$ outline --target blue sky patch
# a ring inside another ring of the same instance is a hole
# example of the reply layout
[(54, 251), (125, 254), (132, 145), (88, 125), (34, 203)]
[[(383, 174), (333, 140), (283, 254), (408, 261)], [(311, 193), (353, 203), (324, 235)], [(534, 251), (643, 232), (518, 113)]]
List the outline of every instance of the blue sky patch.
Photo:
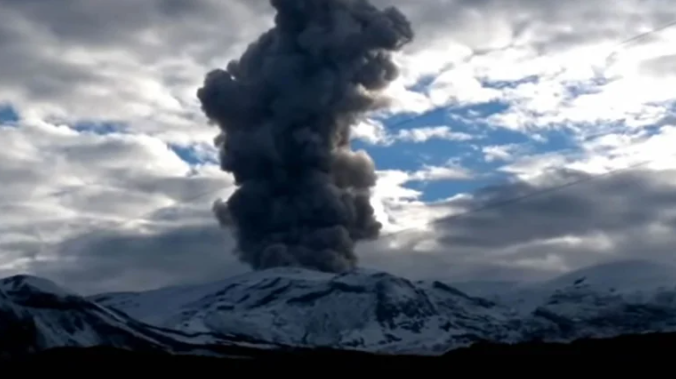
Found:
[(127, 126), (122, 123), (110, 122), (96, 122), (82, 121), (69, 126), (70, 128), (79, 132), (84, 132), (91, 133), (99, 135), (104, 135), (116, 133), (125, 133), (127, 130)]
[(8, 104), (0, 104), (0, 126), (10, 127), (20, 120), (20, 116), (15, 108)]
[(458, 166), (480, 176), (469, 179), (449, 179), (430, 181), (411, 181), (405, 186), (423, 192), (423, 200), (432, 201), (450, 197), (458, 193), (471, 192), (500, 180), (507, 178), (509, 174), (496, 172), (505, 163), (501, 161), (487, 161), (482, 150), (484, 146), (498, 146), (515, 144), (526, 146), (535, 152), (567, 146), (568, 142), (565, 136), (559, 136), (554, 132), (545, 134), (545, 141), (535, 145), (531, 135), (522, 132), (488, 125), (485, 120), (492, 115), (509, 110), (509, 104), (497, 101), (458, 107), (444, 107), (435, 109), (421, 115), (400, 115), (380, 120), (384, 125), (388, 135), (396, 135), (401, 131), (430, 127), (447, 126), (454, 132), (464, 133), (476, 137), (471, 140), (449, 140), (434, 138), (421, 142), (398, 140), (390, 145), (375, 145), (366, 141), (356, 140), (352, 142), (353, 149), (364, 149), (373, 157), (378, 170), (401, 170), (411, 172), (424, 170), (426, 166), (446, 167)]
[(171, 150), (175, 152), (182, 160), (192, 165), (198, 164), (202, 162), (200, 156), (193, 147), (188, 147), (171, 144), (169, 146)]
[(355, 150), (365, 149), (376, 163), (377, 169), (382, 170), (393, 170), (416, 171), (428, 165), (438, 166), (442, 165), (450, 159), (465, 156), (472, 153), (471, 146), (466, 143), (458, 141), (449, 141), (434, 139), (419, 143), (405, 142), (400, 142), (390, 146), (372, 145), (359, 140), (353, 141), (352, 145)]
[[(548, 131), (541, 134), (543, 140), (539, 141), (517, 132), (500, 128), (488, 131), (486, 137), (477, 144), (461, 143), (456, 146), (450, 145), (448, 141), (430, 141), (419, 145), (421, 149), (420, 155), (429, 154), (431, 158), (423, 163), (434, 166), (443, 166), (446, 161), (455, 158), (457, 163), (471, 172), (475, 177), (468, 179), (449, 179), (427, 182), (414, 181), (407, 183), (406, 187), (418, 190), (423, 193), (421, 200), (426, 201), (436, 201), (462, 193), (473, 192), (487, 186), (499, 184), (510, 178), (511, 174), (498, 171), (506, 162), (501, 160), (487, 161), (482, 150), (485, 146), (515, 145), (519, 147), (518, 154), (536, 155), (554, 151), (580, 151), (579, 147), (572, 138), (572, 134), (559, 130)], [(412, 172), (421, 169), (419, 165), (414, 168), (410, 163), (409, 168), (397, 161), (400, 167)], [(404, 148), (411, 150), (408, 145)], [(377, 156), (376, 163), (380, 163)], [(387, 160), (387, 156), (381, 159)], [(415, 154), (409, 153), (413, 157)]]
[(498, 145), (527, 142), (531, 139), (521, 132), (491, 127), (485, 124), (479, 124), (476, 120), (485, 118), (493, 114), (501, 112), (508, 108), (506, 104), (498, 102), (480, 104), (450, 109), (446, 108), (430, 112), (406, 123), (402, 123), (396, 116), (384, 122), (388, 134), (396, 134), (402, 130), (408, 130), (434, 126), (449, 126), (453, 132), (465, 133), (476, 137), (476, 140), (462, 141), (438, 139), (430, 139), (424, 142), (398, 141), (389, 146), (374, 145), (360, 140), (355, 140), (352, 144), (355, 149), (364, 149), (373, 157), (379, 169), (400, 169), (408, 171), (420, 170), (424, 165), (440, 166), (452, 159), (463, 165), (474, 166), (479, 165), (481, 169), (487, 169), (491, 167), (483, 159), (480, 150), (481, 146)]
[(495, 114), (501, 113), (509, 109), (509, 104), (504, 102), (498, 101), (494, 101), (476, 104), (468, 106), (459, 107), (451, 109), (450, 113), (470, 118), (477, 118), (488, 117)]
[[(432, 138), (422, 142), (398, 140), (389, 145), (372, 144), (367, 141), (354, 140), (352, 144), (355, 149), (364, 149), (372, 156), (378, 170), (401, 170), (412, 172), (423, 170), (427, 166), (446, 167), (456, 165), (478, 176), (470, 179), (453, 179), (430, 181), (414, 181), (407, 183), (406, 187), (418, 190), (424, 193), (422, 200), (431, 201), (447, 198), (459, 193), (472, 192), (484, 187), (497, 184), (509, 178), (510, 174), (499, 171), (509, 160), (494, 159), (488, 160), (483, 150), (487, 146), (513, 147), (514, 158), (526, 155), (538, 155), (553, 152), (577, 153), (581, 150), (574, 131), (566, 125), (557, 125), (553, 128), (525, 131), (513, 130), (490, 124), (487, 120), (492, 116), (509, 110), (510, 104), (500, 101), (460, 106), (446, 106), (433, 109), (423, 114), (403, 113), (391, 116), (382, 116), (374, 118), (383, 124), (388, 135), (397, 136), (401, 131), (432, 127), (447, 126), (453, 132), (467, 134), (475, 138), (471, 140), (447, 140), (440, 138)], [(567, 89), (571, 97), (592, 93), (598, 88), (607, 83), (604, 78), (599, 77), (589, 83), (581, 84), (571, 84)], [(536, 83), (540, 79), (536, 76), (530, 76), (517, 81), (495, 81), (481, 83), (486, 87), (499, 89), (514, 88), (525, 83)], [(408, 89), (418, 92), (424, 92), (434, 80), (434, 77), (425, 77)]]
[(169, 144), (169, 148), (177, 154), (182, 160), (191, 165), (197, 165), (202, 164), (207, 162), (214, 163), (218, 163), (214, 157), (208, 156), (205, 152), (200, 150), (199, 146), (183, 146), (175, 144)]
[(406, 87), (406, 89), (413, 92), (424, 93), (428, 90), (429, 86), (433, 84), (435, 81), (437, 77), (434, 75), (427, 75), (423, 76), (418, 82), (410, 86)]

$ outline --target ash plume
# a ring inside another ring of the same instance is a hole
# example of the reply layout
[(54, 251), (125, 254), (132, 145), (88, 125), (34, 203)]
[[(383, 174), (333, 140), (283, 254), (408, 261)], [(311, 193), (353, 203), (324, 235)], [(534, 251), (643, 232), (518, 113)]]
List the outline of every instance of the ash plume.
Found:
[(270, 0), (276, 11), (275, 26), (260, 36), (238, 60), (231, 61), (226, 68), (210, 71), (197, 94), (205, 115), (222, 130), (215, 142), (220, 151), (221, 168), (234, 176), (238, 188), (226, 202), (216, 202), (214, 206), (216, 217), (222, 225), (231, 227), (237, 240), (236, 252), (242, 261), (257, 269), (285, 266), (298, 266), (327, 272), (340, 272), (354, 268), (358, 262), (353, 249), (358, 240), (377, 238), (382, 225), (375, 218), (370, 202), (371, 188), (376, 184), (375, 165), (366, 152), (350, 150), (350, 129), (365, 113), (388, 104), (380, 92), (399, 75), (390, 55), (412, 40), (413, 31), (406, 17), (395, 8), (380, 10), (363, 0)]

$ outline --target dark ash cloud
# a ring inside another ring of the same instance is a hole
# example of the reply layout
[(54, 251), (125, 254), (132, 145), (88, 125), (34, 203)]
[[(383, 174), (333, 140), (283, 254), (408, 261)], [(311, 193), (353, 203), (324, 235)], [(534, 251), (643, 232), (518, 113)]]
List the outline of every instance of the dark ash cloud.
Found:
[(355, 241), (377, 237), (381, 224), (376, 220), (370, 202), (370, 191), (376, 180), (374, 165), (367, 153), (350, 151), (350, 129), (366, 112), (385, 105), (385, 101), (378, 93), (399, 75), (390, 55), (413, 39), (413, 31), (406, 17), (395, 8), (380, 10), (363, 0), (271, 0), (272, 6), (276, 9), (275, 26), (250, 45), (240, 59), (230, 62), (226, 70), (218, 69), (209, 73), (198, 93), (205, 114), (220, 126), (222, 133), (217, 140), (223, 170), (233, 173), (238, 189), (227, 202), (214, 206), (218, 221), (235, 229), (240, 258), (255, 269), (292, 265), (334, 272), (354, 268), (357, 262), (354, 247)]

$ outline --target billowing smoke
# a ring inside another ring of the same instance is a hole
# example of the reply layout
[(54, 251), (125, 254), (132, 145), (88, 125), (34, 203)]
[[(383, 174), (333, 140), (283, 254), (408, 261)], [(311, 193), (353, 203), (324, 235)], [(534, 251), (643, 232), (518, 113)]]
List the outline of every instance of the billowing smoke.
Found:
[(242, 260), (257, 269), (285, 266), (297, 266), (323, 271), (340, 272), (354, 268), (357, 262), (353, 247), (358, 240), (376, 238), (381, 228), (370, 202), (370, 192), (376, 181), (374, 162), (364, 151), (350, 151), (350, 129), (365, 113), (386, 105), (381, 92), (399, 74), (390, 54), (412, 40), (413, 32), (409, 21), (395, 8), (379, 10), (364, 0), (270, 0), (276, 11), (275, 26), (250, 45), (240, 59), (229, 63), (226, 70), (219, 69), (209, 72), (197, 94), (207, 117), (222, 129), (217, 139), (222, 169), (233, 174), (238, 188), (226, 202), (217, 202), (213, 208), (220, 223), (232, 227), (237, 239), (237, 252)]

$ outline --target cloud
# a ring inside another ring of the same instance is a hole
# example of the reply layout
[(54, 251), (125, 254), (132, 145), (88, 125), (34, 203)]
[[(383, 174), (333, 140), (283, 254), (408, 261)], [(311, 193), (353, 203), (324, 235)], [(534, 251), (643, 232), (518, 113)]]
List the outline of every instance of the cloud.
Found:
[(189, 5), (173, 0), (132, 1), (68, 0), (59, 3), (1, 0), (3, 11), (0, 20), (0, 49), (4, 60), (0, 71), (0, 98), (15, 105), (24, 117), (72, 123), (80, 120), (112, 121), (129, 124), (138, 132), (147, 132), (172, 142), (189, 141), (207, 142), (213, 139), (213, 133), (201, 116), (194, 92), (207, 68), (224, 63), (246, 47), (246, 42), (259, 33), (270, 21), (264, 17), (270, 13), (263, 2), (230, 1), (226, 3), (206, 0), (191, 1)]
[[(670, 231), (676, 223), (676, 172), (669, 170), (635, 171), (592, 181), (511, 205), (453, 218), (457, 214), (493, 201), (509, 199), (554, 185), (586, 178), (590, 173), (570, 170), (527, 179), (430, 204), (419, 200), (421, 192), (407, 188), (406, 184), (431, 172), (381, 171), (374, 199), (380, 206), (379, 218), (390, 219), (383, 239), (358, 246), (361, 265), (387, 270), (410, 277), (461, 280), (490, 277), (505, 279), (545, 277), (603, 260), (633, 257), (668, 260), (673, 242)], [(139, 220), (133, 219), (142, 209), (139, 202), (127, 210), (128, 198), (102, 196), (87, 203), (96, 215), (89, 218), (79, 213), (82, 209), (38, 196), (28, 205), (19, 207), (21, 196), (14, 192), (13, 212), (3, 211), (4, 228), (0, 273), (31, 272), (46, 276), (83, 292), (142, 289), (166, 285), (213, 280), (245, 270), (230, 252), (231, 241), (226, 233), (217, 227), (207, 206), (214, 196), (183, 205), (172, 202), (148, 205), (145, 209), (152, 212)], [(78, 157), (86, 153), (89, 161), (98, 163), (98, 170), (87, 171), (113, 178), (126, 177), (106, 170), (121, 170), (105, 161), (140, 153), (138, 162), (153, 166), (153, 150), (160, 161), (172, 161), (161, 154), (173, 154), (170, 149), (155, 149), (130, 137), (126, 145), (118, 140), (120, 136), (92, 136), (90, 142), (94, 146), (109, 138), (116, 151), (114, 155), (102, 148), (102, 157), (97, 158), (92, 146), (84, 146), (76, 152)], [(153, 183), (161, 182), (154, 196), (185, 199), (208, 180), (216, 187), (228, 180), (217, 170), (192, 177), (171, 175), (175, 168), (169, 168), (166, 177), (154, 177)], [(41, 134), (29, 128), (3, 129), (7, 133), (26, 133), (25, 140), (37, 141), (54, 135), (59, 127), (44, 125)], [(12, 145), (19, 151), (3, 150), (17, 163), (21, 155), (39, 157), (25, 153), (28, 144), (15, 136)], [(127, 193), (143, 175), (128, 174), (125, 180)], [(61, 170), (55, 178), (68, 177), (67, 165), (55, 166)], [(60, 134), (63, 138), (84, 138), (79, 134), (65, 131)], [(144, 169), (128, 164), (123, 158), (121, 163), (131, 171)], [(137, 196), (142, 196), (146, 187), (138, 186)], [(443, 220), (446, 215), (452, 217), (430, 225), (431, 220)], [(79, 147), (61, 143), (71, 150)], [(101, 208), (98, 203), (113, 202)], [(94, 219), (101, 228), (90, 225)], [(98, 188), (87, 188), (94, 195)]]
[[(494, 115), (490, 120), (493, 125), (518, 130), (559, 127), (564, 124), (583, 124), (587, 127), (602, 127), (602, 123), (624, 121), (633, 126), (646, 126), (665, 116), (668, 103), (673, 103), (673, 78), (668, 67), (669, 59), (675, 52), (676, 29), (666, 29), (619, 46), (620, 42), (663, 25), (676, 19), (676, 12), (665, 12), (661, 1), (637, 2), (630, 0), (616, 2), (610, 14), (602, 3), (578, 1), (568, 2), (516, 0), (504, 2), (431, 1), (415, 6), (402, 1), (398, 2), (409, 15), (417, 29), (419, 38), (401, 58), (405, 73), (402, 86), (393, 88), (399, 101), (396, 111), (424, 112), (443, 104), (458, 106), (498, 100), (510, 105), (507, 112)], [(415, 85), (421, 82), (428, 82), (423, 91)], [(417, 94), (403, 95), (401, 88)], [(506, 86), (500, 84), (509, 82), (518, 84)]]
[[(590, 178), (588, 173), (565, 171), (551, 173), (535, 181), (521, 181), (480, 191), (471, 196), (464, 195), (430, 205), (414, 201), (415, 194), (407, 193), (390, 194), (389, 212), (401, 219), (407, 216), (422, 217), (417, 225), (413, 217), (405, 225), (412, 229), (384, 234), (383, 239), (358, 246), (362, 266), (386, 270), (413, 278), (436, 278), (461, 281), (489, 277), (496, 279), (515, 280), (544, 278), (599, 262), (629, 258), (637, 258), (668, 262), (673, 261), (674, 229), (676, 222), (676, 170), (633, 170), (533, 197), (523, 201), (470, 213), (464, 213), (482, 206), (536, 192), (557, 184), (563, 184)], [(216, 227), (206, 211), (192, 207), (195, 222), (186, 226), (181, 220), (186, 220), (185, 210), (174, 217), (160, 216), (152, 218), (158, 224), (142, 233), (137, 230), (120, 230), (77, 236), (63, 242), (30, 265), (31, 270), (90, 292), (147, 288), (168, 284), (207, 281), (246, 270), (229, 252), (232, 242), (224, 232)], [(381, 183), (402, 181), (393, 179), (401, 174), (384, 174)], [(398, 208), (394, 203), (407, 198), (409, 202)], [(429, 219), (439, 220), (429, 225)]]
[[(447, 280), (468, 280), (480, 278), (488, 272), (502, 279), (516, 280), (539, 279), (605, 261), (634, 258), (674, 263), (673, 247), (676, 242), (673, 231), (676, 220), (676, 171), (636, 169), (619, 174), (595, 179), (587, 173), (569, 170), (549, 173), (535, 181), (524, 180), (479, 191), (471, 196), (464, 196), (427, 206), (440, 212), (446, 210), (450, 215), (440, 217), (426, 230), (420, 228), (391, 235), (363, 249), (366, 261), (404, 275), (422, 277), (441, 277)], [(580, 181), (583, 183), (554, 191), (546, 191), (553, 186)], [(540, 195), (514, 202), (510, 200), (542, 191)]]
[[(645, 171), (635, 170), (573, 186), (557, 192), (528, 199), (512, 206), (497, 207), (463, 217), (451, 218), (436, 224), (443, 244), (467, 248), (508, 249), (517, 246), (532, 247), (559, 239), (554, 245), (548, 247), (549, 253), (553, 253), (557, 245), (570, 248), (570, 244), (579, 245), (578, 258), (568, 250), (563, 260), (585, 259), (590, 261), (600, 258), (593, 254), (594, 246), (613, 256), (633, 256), (638, 252), (630, 250), (644, 243), (642, 253), (644, 257), (667, 258), (662, 250), (651, 250), (650, 247), (662, 247), (664, 235), (657, 236), (652, 228), (669, 225), (676, 215), (676, 198), (674, 188), (676, 171)], [(471, 209), (478, 205), (493, 201), (498, 201), (536, 192), (553, 184), (590, 179), (589, 174), (577, 172), (556, 172), (548, 175), (538, 183), (518, 182), (512, 185), (483, 191), (467, 202), (467, 208)], [(609, 245), (595, 244), (595, 236), (604, 235), (613, 242)], [(623, 241), (630, 242), (626, 248), (621, 246)], [(508, 255), (518, 255), (518, 250)]]
[(676, 141), (676, 127), (672, 125), (664, 125), (654, 128), (650, 133), (647, 129), (631, 131), (623, 129), (613, 133), (606, 133), (595, 138), (585, 139), (571, 148), (520, 155), (498, 169), (499, 171), (508, 173), (523, 179), (536, 177), (545, 172), (560, 169), (569, 169), (578, 170), (592, 174), (601, 174), (612, 170), (623, 169), (636, 165), (640, 165), (655, 169), (668, 169), (676, 167), (674, 163), (672, 146)]
[(449, 141), (465, 141), (477, 139), (480, 137), (463, 132), (455, 131), (449, 126), (430, 126), (395, 130), (397, 131), (389, 131), (381, 122), (370, 120), (366, 120), (358, 124), (353, 127), (353, 139), (358, 139), (374, 145), (389, 146), (398, 143), (422, 143), (433, 139)]
[[(645, 131), (621, 132), (586, 141), (573, 154), (547, 153), (515, 156), (504, 168), (517, 176), (506, 182), (500, 182), (471, 194), (462, 194), (433, 203), (418, 202), (420, 192), (400, 192), (400, 197), (391, 199), (390, 211), (400, 220), (411, 220), (390, 229), (380, 241), (360, 247), (364, 264), (416, 278), (436, 278), (461, 281), (491, 278), (497, 280), (530, 280), (543, 279), (601, 262), (625, 259), (644, 259), (673, 263), (674, 228), (676, 216), (676, 165), (672, 147), (676, 129), (672, 126), (664, 126), (649, 133)], [(393, 172), (380, 180), (404, 185), (411, 175)], [(416, 215), (425, 215), (423, 219), (415, 219)]]
[(641, 74), (642, 73), (658, 78), (668, 77), (672, 77), (676, 75), (676, 67), (674, 67), (674, 63), (676, 60), (676, 54), (672, 54), (668, 55), (663, 55), (647, 60), (643, 61), (640, 65)]
[[(190, 139), (203, 142), (213, 137), (213, 132), (206, 128), (194, 97), (194, 91), (206, 70), (220, 66), (243, 51), (249, 41), (270, 25), (272, 9), (267, 2), (198, 0), (187, 5), (173, 0), (151, 0), (139, 5), (137, 1), (67, 0), (56, 5), (30, 1), (21, 2), (4, 0), (0, 48), (3, 52), (3, 66), (0, 70), (0, 98), (9, 99), (29, 115), (121, 120), (133, 122), (135, 128), (161, 135), (165, 139)], [(417, 37), (399, 58), (404, 76), (389, 90), (395, 101), (390, 112), (411, 111), (419, 113), (443, 103), (474, 103), (499, 98), (514, 104), (513, 112), (494, 121), (517, 129), (532, 122), (544, 105), (543, 92), (560, 93), (565, 83), (574, 80), (593, 81), (596, 57), (602, 62), (616, 42), (674, 18), (658, 0), (644, 2), (639, 6), (630, 0), (618, 1), (611, 15), (601, 3), (518, 0), (510, 1), (452, 2), (433, 0), (420, 4), (399, 0), (377, 0), (379, 6), (398, 5), (415, 25)], [(623, 80), (637, 75), (634, 67), (661, 60), (667, 62), (673, 34), (666, 30), (657, 38), (641, 40), (650, 44), (638, 54), (621, 54), (623, 64), (604, 74), (620, 81), (588, 103), (614, 101), (629, 94), (625, 88), (618, 94), (617, 89), (636, 85)], [(509, 91), (495, 89), (489, 84), (496, 81), (517, 81), (534, 75), (543, 76), (538, 82), (538, 101), (528, 85)], [(567, 117), (550, 115), (540, 121), (580, 119), (584, 104), (576, 104)], [(410, 87), (431, 76), (430, 86), (423, 92)], [(672, 88), (669, 84), (643, 82), (641, 88), (648, 90), (658, 84), (660, 88)], [(660, 98), (654, 95), (642, 100), (631, 96), (630, 105)], [(561, 100), (551, 99), (549, 108), (559, 106)], [(605, 116), (616, 119), (623, 114)]]
[[(0, 224), (3, 228), (0, 238), (0, 275), (30, 272), (67, 280), (79, 289), (94, 288), (95, 282), (104, 285), (152, 285), (152, 281), (165, 283), (180, 266), (191, 267), (184, 263), (172, 269), (160, 262), (175, 262), (182, 249), (185, 257), (200, 256), (200, 241), (195, 241), (194, 253), (189, 253), (173, 239), (164, 250), (153, 250), (163, 243), (162, 236), (189, 234), (200, 225), (216, 226), (210, 211), (210, 203), (218, 196), (227, 196), (232, 190), (232, 179), (212, 164), (191, 166), (182, 160), (162, 140), (144, 135), (120, 134), (100, 135), (46, 123), (25, 123), (13, 128), (0, 128), (0, 139), (7, 144), (0, 152), (0, 180), (3, 184), (3, 195), (0, 201)], [(113, 243), (117, 239), (133, 238), (144, 242), (134, 242), (123, 248)], [(221, 238), (213, 247), (227, 250), (228, 238)], [(121, 281), (122, 275), (130, 275), (134, 272), (139, 275), (136, 281), (128, 277)], [(79, 276), (99, 279), (86, 283)], [(167, 270), (165, 279), (158, 278), (163, 270)], [(89, 239), (104, 245), (90, 244)], [(225, 251), (223, 259), (231, 256)], [(77, 245), (72, 241), (86, 241)], [(152, 275), (142, 274), (147, 269)], [(101, 241), (102, 234), (108, 241)]]
[(514, 144), (508, 144), (506, 145), (501, 145), (485, 146), (481, 148), (484, 155), (484, 159), (489, 162), (497, 160), (501, 160), (506, 161), (512, 159), (514, 150), (518, 148), (518, 145)]
[(456, 165), (448, 166), (431, 166), (427, 165), (422, 169), (411, 174), (410, 179), (412, 181), (421, 181), (425, 182), (441, 180), (458, 179), (469, 179), (472, 177), (472, 173), (465, 168)]
[(202, 222), (191, 225), (176, 225), (145, 233), (134, 231), (103, 231), (98, 233), (75, 236), (60, 243), (42, 254), (40, 259), (32, 261), (28, 267), (30, 271), (42, 276), (51, 278), (56, 281), (83, 294), (92, 294), (111, 291), (135, 291), (179, 284), (210, 282), (249, 270), (237, 260), (230, 250), (234, 247), (233, 239), (214, 223), (210, 212), (202, 212)]
[(433, 127), (426, 127), (400, 130), (396, 135), (395, 139), (403, 141), (415, 142), (417, 143), (424, 142), (433, 138), (448, 140), (463, 141), (475, 139), (475, 137), (469, 134), (461, 132), (453, 132), (449, 126), (435, 126)]

